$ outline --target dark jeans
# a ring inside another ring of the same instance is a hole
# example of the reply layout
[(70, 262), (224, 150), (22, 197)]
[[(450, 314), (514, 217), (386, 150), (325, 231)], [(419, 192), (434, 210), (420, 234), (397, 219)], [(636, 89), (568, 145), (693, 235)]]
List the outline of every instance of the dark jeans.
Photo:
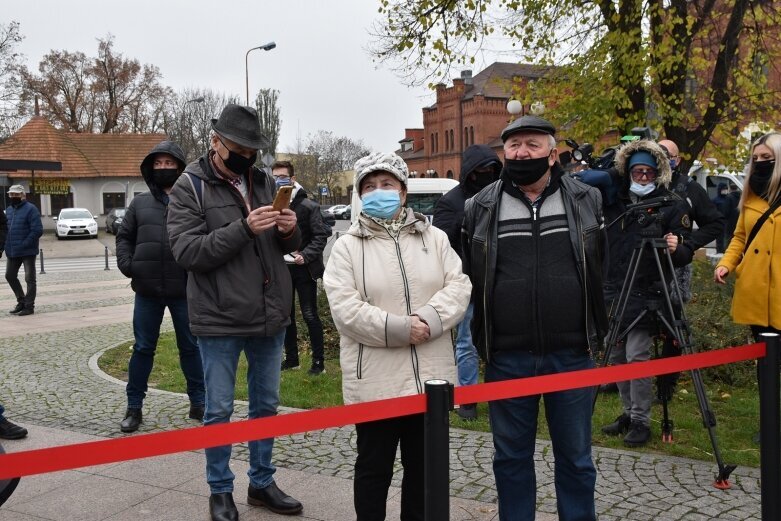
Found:
[(371, 422), (356, 424), (358, 454), (355, 465), (354, 490), (354, 504), (358, 521), (385, 521), (387, 496), (393, 475), (393, 469), (398, 445), (401, 444), (401, 461), (403, 468), (403, 474), (401, 490), (401, 521), (422, 521), (424, 517), (424, 423), (422, 414), (408, 416)]
[[(554, 457), (554, 480), (559, 521), (595, 521), (595, 491), (596, 473), (591, 454), (591, 421), (593, 392), (591, 388), (581, 388), (544, 394), (545, 411)], [(497, 400), (489, 403), (489, 414), (495, 448), (493, 467), (497, 487), (499, 519), (504, 521), (535, 518), (537, 486), (535, 468), (536, 433), (540, 395), (526, 397)], [(560, 373), (592, 368), (594, 363), (583, 348), (558, 350), (542, 355), (519, 351), (506, 351), (494, 352), (485, 372), (485, 382), (491, 382)]]
[[(8, 257), (7, 260), (5, 277), (16, 297), (18, 303), (22, 304), (27, 308), (33, 308), (35, 301), (37, 290), (37, 284), (35, 262), (36, 255), (31, 256), (13, 257)], [(24, 265), (26, 288), (26, 294), (23, 290), (18, 277), (19, 268)]]
[[(294, 291), (297, 295), (302, 316), (307, 326), (309, 334), (313, 360), (324, 360), (323, 326), (318, 314), (317, 301), (317, 281), (312, 279), (306, 266), (289, 265)], [(291, 308), (291, 322), (286, 330), (285, 341), (285, 357), (288, 362), (297, 362), (299, 358), (297, 343), (297, 329), (295, 317), (295, 293)]]
[(187, 392), (192, 405), (204, 406), (205, 401), (204, 378), (199, 348), (196, 340), (190, 331), (186, 298), (167, 298), (147, 297), (136, 294), (133, 319), (135, 342), (128, 369), (128, 383), (126, 389), (128, 400), (128, 408), (142, 408), (143, 402), (148, 386), (148, 379), (151, 372), (165, 308), (169, 308), (175, 331), (181, 367), (187, 383)]

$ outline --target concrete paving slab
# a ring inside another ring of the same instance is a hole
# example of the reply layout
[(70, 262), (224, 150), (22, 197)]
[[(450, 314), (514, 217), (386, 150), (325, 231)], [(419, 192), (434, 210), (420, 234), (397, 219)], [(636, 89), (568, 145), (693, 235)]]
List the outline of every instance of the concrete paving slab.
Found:
[(137, 483), (150, 485), (168, 489), (173, 489), (189, 481), (192, 476), (204, 475), (205, 469), (205, 455), (189, 452), (118, 463), (109, 467), (99, 467), (93, 472), (97, 475), (109, 477)]

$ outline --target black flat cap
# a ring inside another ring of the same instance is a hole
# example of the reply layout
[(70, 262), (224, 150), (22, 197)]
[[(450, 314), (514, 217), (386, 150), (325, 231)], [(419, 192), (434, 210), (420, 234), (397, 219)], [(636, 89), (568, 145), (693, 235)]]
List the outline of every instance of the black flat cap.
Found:
[(509, 136), (520, 131), (544, 133), (544, 134), (555, 135), (555, 127), (548, 121), (535, 115), (525, 115), (512, 122), (502, 131), (501, 138), (503, 142), (507, 140)]
[(251, 107), (232, 104), (227, 104), (223, 110), (218, 119), (211, 120), (213, 130), (218, 134), (243, 147), (256, 150), (267, 148), (270, 144), (268, 139), (262, 134), (256, 110)]

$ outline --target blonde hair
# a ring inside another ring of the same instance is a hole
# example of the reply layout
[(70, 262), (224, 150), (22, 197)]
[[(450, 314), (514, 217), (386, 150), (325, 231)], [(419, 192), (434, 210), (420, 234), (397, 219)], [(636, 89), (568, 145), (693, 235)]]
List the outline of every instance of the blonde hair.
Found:
[[(771, 203), (777, 199), (781, 193), (781, 133), (775, 132), (770, 132), (757, 139), (752, 146), (752, 154), (748, 166), (748, 173), (745, 180), (739, 206), (742, 209), (745, 203), (748, 191), (751, 190), (749, 182), (754, 170), (754, 164), (753, 153), (755, 148), (759, 145), (764, 145), (771, 149), (774, 155), (775, 163), (768, 186), (767, 193), (767, 199)], [(760, 197), (764, 194), (755, 194)]]

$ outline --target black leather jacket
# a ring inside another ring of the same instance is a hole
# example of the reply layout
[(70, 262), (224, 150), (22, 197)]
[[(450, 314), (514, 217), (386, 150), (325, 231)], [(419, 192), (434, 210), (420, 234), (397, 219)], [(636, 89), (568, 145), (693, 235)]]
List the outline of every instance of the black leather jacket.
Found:
[[(607, 332), (608, 322), (602, 289), (607, 245), (600, 191), (564, 175), (560, 181), (561, 194), (565, 204), (571, 242), (584, 297), (583, 303), (587, 320), (584, 327), (589, 349), (594, 349), (600, 345)], [(475, 312), (472, 324), (473, 341), (484, 360), (490, 360), (493, 331), (491, 304), (497, 256), (498, 210), (502, 195), (502, 181), (497, 181), (466, 202), (464, 223), (462, 233), (463, 269), (469, 275), (473, 285), (472, 299), (475, 305)], [(521, 256), (527, 252), (517, 252)], [(548, 288), (538, 288), (544, 292)]]

